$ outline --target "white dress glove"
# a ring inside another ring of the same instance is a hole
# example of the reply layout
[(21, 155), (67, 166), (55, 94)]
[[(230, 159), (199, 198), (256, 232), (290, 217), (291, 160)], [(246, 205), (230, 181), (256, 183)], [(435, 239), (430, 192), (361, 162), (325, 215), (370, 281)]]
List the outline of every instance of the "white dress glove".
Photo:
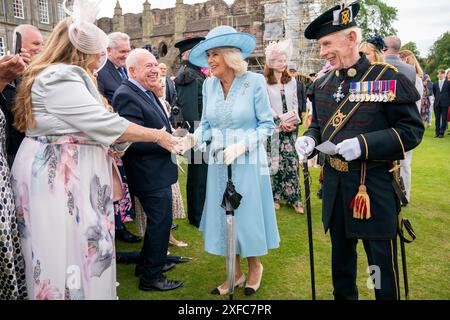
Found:
[(242, 142), (238, 142), (240, 143), (233, 144), (227, 147), (224, 151), (224, 162), (226, 165), (230, 165), (233, 161), (245, 153), (246, 149), (246, 145)]
[(180, 154), (181, 155), (185, 154), (188, 150), (192, 149), (197, 143), (197, 142), (196, 138), (194, 134), (188, 133), (188, 134), (180, 139), (180, 146), (181, 146), (179, 155)]
[(301, 162), (313, 152), (315, 147), (315, 143), (314, 139), (308, 136), (303, 136), (298, 138), (295, 144), (295, 148), (297, 152), (300, 162)]
[(347, 161), (351, 161), (356, 159), (360, 157), (361, 155), (361, 149), (360, 144), (357, 138), (353, 138), (351, 139), (347, 139), (336, 145), (336, 149), (339, 154)]

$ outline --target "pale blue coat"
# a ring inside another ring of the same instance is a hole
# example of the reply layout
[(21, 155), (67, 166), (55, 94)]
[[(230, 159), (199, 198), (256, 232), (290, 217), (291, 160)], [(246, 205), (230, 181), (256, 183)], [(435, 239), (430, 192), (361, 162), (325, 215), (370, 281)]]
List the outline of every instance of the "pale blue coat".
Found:
[(267, 137), (271, 135), (275, 127), (269, 101), (264, 76), (250, 72), (245, 73), (234, 79), (226, 100), (219, 80), (215, 77), (210, 78), (205, 81), (203, 87), (203, 114), (200, 125), (194, 133), (200, 145), (204, 142), (211, 141), (207, 182), (206, 200), (199, 229), (204, 233), (205, 249), (209, 253), (226, 256), (225, 211), (221, 206), (223, 194), (227, 183), (227, 168), (221, 160), (215, 161), (213, 156), (216, 150), (238, 142), (244, 142), (247, 148), (247, 152), (236, 160), (232, 166), (234, 183), (237, 191), (243, 196), (240, 207), (235, 211), (235, 218), (237, 243), (236, 252), (243, 257), (261, 256), (267, 254), (269, 249), (278, 248), (280, 239), (278, 232), (270, 179), (265, 148)]

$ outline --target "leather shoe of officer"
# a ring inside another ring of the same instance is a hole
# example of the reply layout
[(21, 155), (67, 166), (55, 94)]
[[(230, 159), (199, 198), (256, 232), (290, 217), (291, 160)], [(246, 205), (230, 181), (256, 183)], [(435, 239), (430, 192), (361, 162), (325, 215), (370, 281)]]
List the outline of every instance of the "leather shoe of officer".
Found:
[(159, 279), (155, 279), (150, 281), (144, 280), (146, 279), (141, 278), (139, 285), (139, 289), (143, 291), (167, 291), (176, 289), (183, 286), (183, 281), (177, 280), (169, 280), (163, 276), (162, 275)]
[[(176, 264), (174, 263), (166, 263), (163, 267), (161, 271), (163, 273), (167, 272), (175, 268), (176, 266)], [(144, 272), (144, 268), (142, 266), (138, 265), (136, 265), (135, 271), (135, 275), (136, 277), (140, 277), (142, 276)]]
[(141, 241), (142, 240), (141, 237), (134, 235), (125, 228), (117, 230), (115, 232), (115, 238), (118, 240), (129, 243), (137, 243)]

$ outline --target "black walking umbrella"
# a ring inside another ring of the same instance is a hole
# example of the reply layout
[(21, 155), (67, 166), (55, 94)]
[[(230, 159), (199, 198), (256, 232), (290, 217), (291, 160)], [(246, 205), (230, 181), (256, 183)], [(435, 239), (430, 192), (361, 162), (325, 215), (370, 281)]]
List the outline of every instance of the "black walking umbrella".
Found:
[(310, 184), (309, 186), (310, 178), (310, 174), (308, 168), (308, 162), (307, 164), (308, 159), (306, 157), (303, 161), (303, 170), (305, 190), (306, 213), (307, 215), (308, 234), (309, 246), (310, 266), (311, 276), (311, 280), (312, 300), (316, 300), (315, 287), (315, 281), (314, 260), (313, 246), (312, 225), (311, 213), (310, 192)]
[[(228, 292), (231, 301), (233, 299), (235, 279), (236, 243), (236, 234), (234, 216), (234, 211), (239, 207), (242, 196), (236, 192), (232, 179), (232, 169), (231, 164), (227, 166), (228, 179), (222, 202), (221, 207), (225, 209), (226, 219), (226, 260), (227, 274)], [(224, 151), (221, 149), (216, 151), (216, 156), (219, 151)]]

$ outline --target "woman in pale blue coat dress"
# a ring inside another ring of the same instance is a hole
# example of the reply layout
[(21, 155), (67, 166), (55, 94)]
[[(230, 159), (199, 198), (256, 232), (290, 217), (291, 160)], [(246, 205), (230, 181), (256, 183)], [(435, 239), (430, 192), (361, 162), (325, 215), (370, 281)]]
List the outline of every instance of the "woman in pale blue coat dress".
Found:
[[(229, 26), (220, 26), (210, 31), (205, 40), (192, 49), (189, 59), (191, 63), (203, 67), (209, 66), (214, 76), (206, 80), (203, 86), (203, 113), (200, 125), (193, 136), (186, 138), (192, 142), (188, 145), (201, 146), (210, 141), (210, 149), (206, 198), (200, 228), (204, 235), (206, 251), (213, 254), (226, 256), (226, 232), (225, 228), (226, 216), (221, 204), (227, 181), (227, 165), (232, 163), (233, 180), (237, 192), (242, 195), (242, 201), (235, 213), (236, 237), (236, 261), (235, 286), (244, 285), (245, 277), (240, 267), (239, 257), (248, 258), (249, 273), (245, 294), (252, 295), (260, 286), (263, 268), (258, 257), (267, 254), (269, 250), (279, 247), (279, 239), (266, 154), (264, 143), (275, 127), (271, 111), (264, 76), (247, 71), (247, 63), (242, 59), (247, 57), (255, 47), (255, 38), (249, 34), (239, 33)], [(211, 292), (214, 294), (228, 294), (228, 286), (225, 282)], [(224, 148), (223, 159), (214, 159), (215, 151)]]

